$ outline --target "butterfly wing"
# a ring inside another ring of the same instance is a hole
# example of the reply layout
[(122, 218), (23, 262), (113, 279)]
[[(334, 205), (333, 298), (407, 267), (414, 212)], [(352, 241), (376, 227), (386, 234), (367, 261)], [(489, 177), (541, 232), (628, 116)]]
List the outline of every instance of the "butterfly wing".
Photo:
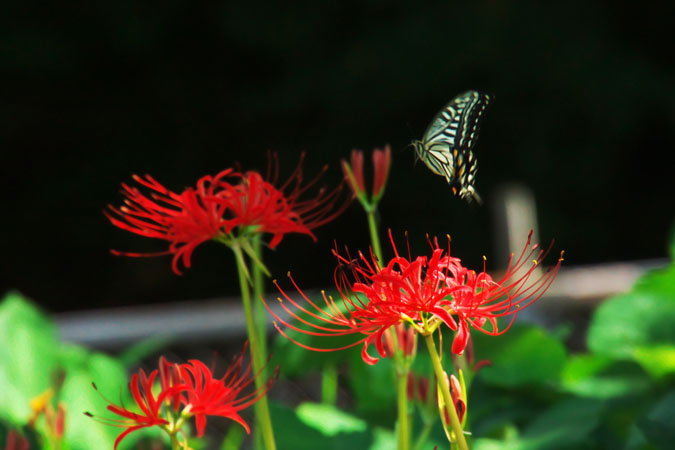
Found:
[(472, 151), (478, 136), (483, 115), (490, 100), (490, 96), (476, 91), (467, 91), (451, 100), (434, 118), (425, 132), (422, 141), (415, 142), (415, 147), (419, 158), (423, 160), (430, 170), (440, 176), (444, 176), (455, 194), (459, 194), (461, 198), (470, 197), (480, 200), (473, 186), (477, 169), (477, 163)]

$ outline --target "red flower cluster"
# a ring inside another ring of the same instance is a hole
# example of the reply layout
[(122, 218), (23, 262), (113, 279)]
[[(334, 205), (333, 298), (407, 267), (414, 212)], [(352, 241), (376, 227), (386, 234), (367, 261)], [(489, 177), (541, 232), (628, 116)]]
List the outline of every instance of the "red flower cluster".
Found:
[[(281, 294), (295, 309), (290, 308), (280, 299), (282, 308), (301, 325), (296, 326), (273, 313), (278, 321), (293, 330), (314, 336), (327, 337), (360, 334), (365, 336), (349, 345), (338, 348), (324, 349), (307, 346), (291, 338), (279, 328), (282, 334), (300, 346), (314, 351), (330, 351), (343, 349), (363, 343), (362, 357), (367, 364), (374, 364), (378, 360), (367, 353), (368, 346), (373, 343), (381, 357), (387, 356), (382, 340), (386, 330), (399, 323), (406, 323), (424, 333), (433, 331), (433, 323), (440, 321), (456, 332), (452, 347), (453, 353), (462, 354), (469, 338), (469, 325), (475, 329), (491, 335), (503, 334), (510, 327), (518, 312), (538, 299), (551, 284), (560, 267), (562, 255), (555, 266), (536, 279), (531, 279), (536, 269), (549, 250), (543, 251), (536, 245), (530, 247), (530, 239), (517, 261), (511, 261), (503, 277), (496, 282), (485, 271), (477, 273), (462, 266), (460, 259), (451, 256), (434, 241), (431, 257), (421, 256), (414, 259), (400, 256), (389, 233), (395, 255), (383, 268), (374, 257), (366, 258), (362, 253), (356, 261), (337, 255), (340, 264), (351, 268), (354, 280), (348, 283), (344, 275), (336, 275), (336, 284), (342, 300), (338, 302), (323, 293), (325, 307), (320, 307), (304, 295), (292, 279), (293, 284), (309, 306), (305, 307), (292, 299), (279, 287)], [(511, 323), (499, 330), (497, 317), (512, 315)], [(531, 266), (525, 266), (537, 254)]]
[(342, 185), (331, 191), (320, 189), (314, 197), (302, 199), (309, 189), (315, 185), (325, 170), (308, 183), (303, 185), (302, 157), (299, 165), (288, 180), (279, 187), (275, 186), (277, 179), (275, 168), (273, 179), (264, 179), (258, 172), (252, 171), (241, 173), (229, 168), (213, 176), (206, 176), (199, 179), (195, 187), (185, 189), (181, 194), (170, 191), (150, 176), (141, 177), (134, 175), (133, 180), (150, 191), (147, 195), (137, 188), (122, 183), (122, 192), (126, 198), (123, 206), (118, 208), (111, 206), (104, 213), (113, 225), (136, 234), (169, 242), (169, 248), (165, 251), (153, 253), (137, 253), (113, 251), (114, 255), (143, 256), (173, 255), (173, 271), (180, 275), (178, 263), (189, 269), (192, 252), (200, 243), (217, 238), (225, 238), (236, 229), (241, 233), (272, 233), (270, 247), (275, 248), (287, 233), (299, 233), (306, 234), (315, 239), (312, 230), (330, 221), (343, 212), (349, 203), (349, 198), (340, 204)]
[[(252, 374), (250, 365), (243, 371), (243, 362), (244, 348), (222, 378), (214, 378), (210, 369), (198, 360), (192, 360), (183, 364), (173, 364), (161, 357), (158, 370), (153, 370), (148, 376), (142, 368), (138, 374), (132, 375), (129, 387), (139, 412), (133, 412), (123, 406), (116, 405), (106, 399), (108, 403), (107, 409), (124, 419), (108, 419), (97, 417), (98, 420), (110, 425), (126, 428), (117, 438), (114, 444), (115, 449), (128, 434), (139, 429), (158, 425), (175, 434), (178, 427), (175, 420), (194, 417), (198, 437), (203, 437), (207, 416), (221, 416), (237, 421), (250, 433), (250, 428), (238, 412), (250, 406), (266, 394), (275, 378), (270, 378), (262, 387), (247, 394), (242, 394), (259, 374)], [(160, 377), (160, 390), (157, 396), (152, 392), (158, 373)], [(95, 417), (87, 412), (90, 417)]]

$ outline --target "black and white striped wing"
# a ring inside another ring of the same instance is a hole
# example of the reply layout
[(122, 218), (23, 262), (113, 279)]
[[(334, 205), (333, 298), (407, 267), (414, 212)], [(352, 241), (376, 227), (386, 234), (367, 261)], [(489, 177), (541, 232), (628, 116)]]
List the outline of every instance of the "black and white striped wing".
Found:
[(451, 148), (473, 148), (477, 139), (483, 115), (490, 100), (490, 96), (476, 91), (467, 91), (451, 100), (436, 116), (427, 129), (423, 137), (423, 142), (428, 146), (435, 143), (445, 143)]
[(463, 197), (479, 198), (473, 186), (477, 169), (477, 163), (472, 151), (478, 136), (483, 116), (491, 97), (476, 91), (468, 91), (452, 99), (435, 117), (425, 132), (422, 141), (417, 141), (415, 145), (418, 155), (432, 172), (445, 177), (455, 193)]

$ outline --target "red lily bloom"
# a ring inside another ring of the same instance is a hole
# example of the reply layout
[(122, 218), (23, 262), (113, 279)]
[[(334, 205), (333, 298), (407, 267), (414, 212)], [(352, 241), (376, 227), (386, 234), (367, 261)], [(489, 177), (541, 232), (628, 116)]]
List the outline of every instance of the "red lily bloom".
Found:
[(301, 314), (323, 322), (318, 324), (309, 321), (288, 307), (279, 299), (285, 311), (310, 329), (300, 328), (282, 319), (270, 310), (277, 320), (289, 328), (307, 334), (325, 337), (355, 334), (365, 334), (363, 338), (344, 347), (328, 349), (309, 347), (294, 340), (277, 327), (282, 334), (300, 346), (314, 351), (333, 351), (351, 347), (363, 343), (362, 358), (368, 364), (375, 364), (378, 360), (367, 353), (368, 346), (373, 343), (381, 357), (387, 356), (383, 341), (384, 333), (393, 325), (411, 320), (420, 321), (424, 313), (438, 317), (452, 329), (457, 329), (457, 324), (443, 306), (443, 302), (453, 289), (445, 285), (446, 267), (459, 259), (442, 256), (443, 250), (435, 249), (432, 258), (419, 257), (411, 261), (399, 255), (392, 239), (392, 243), (396, 256), (384, 267), (380, 267), (376, 258), (371, 254), (371, 262), (361, 253), (357, 263), (336, 253), (339, 263), (351, 268), (356, 281), (350, 284), (345, 277), (336, 275), (336, 284), (341, 297), (341, 306), (323, 292), (325, 307), (321, 308), (304, 295), (292, 278), (293, 285), (311, 308), (306, 308), (294, 301), (277, 285), (281, 293)]
[(175, 273), (180, 274), (177, 262), (182, 261), (183, 266), (189, 269), (191, 254), (198, 245), (219, 235), (225, 223), (225, 214), (228, 207), (227, 194), (223, 192), (221, 185), (224, 178), (233, 175), (233, 169), (226, 169), (214, 177), (208, 176), (202, 177), (198, 182), (196, 188), (187, 188), (181, 194), (173, 193), (147, 174), (144, 179), (134, 174), (133, 180), (152, 191), (147, 196), (137, 188), (122, 184), (123, 193), (126, 197), (125, 205), (118, 208), (109, 205), (110, 211), (103, 212), (113, 225), (139, 235), (169, 241), (169, 249), (163, 252), (149, 253), (137, 253), (113, 251), (114, 254), (136, 257), (155, 256), (173, 254), (172, 266)]
[(363, 151), (357, 150), (352, 150), (350, 161), (351, 165), (342, 159), (342, 167), (345, 178), (349, 184), (355, 196), (359, 198), (362, 202), (371, 203), (377, 203), (382, 195), (387, 181), (391, 164), (391, 150), (388, 144), (383, 150), (375, 149), (372, 154), (374, 178), (370, 200), (367, 198), (363, 167), (364, 161)]
[[(469, 325), (485, 333), (495, 335), (504, 333), (511, 325), (500, 331), (497, 326), (497, 317), (512, 315), (512, 323), (518, 311), (537, 300), (551, 284), (560, 267), (562, 255), (555, 267), (533, 282), (529, 281), (538, 264), (537, 260), (522, 276), (515, 277), (537, 250), (536, 244), (528, 253), (529, 242), (518, 261), (509, 265), (506, 275), (497, 283), (484, 272), (478, 274), (463, 267), (459, 259), (450, 256), (434, 241), (431, 257), (406, 258), (399, 255), (390, 234), (395, 257), (383, 268), (373, 256), (371, 262), (361, 254), (357, 262), (338, 255), (340, 265), (352, 268), (355, 281), (348, 283), (343, 273), (336, 272), (336, 284), (341, 297), (340, 303), (323, 293), (325, 307), (320, 307), (304, 295), (292, 278), (292, 283), (309, 306), (305, 307), (293, 300), (277, 285), (282, 295), (298, 312), (289, 307), (279, 298), (282, 308), (301, 325), (296, 326), (279, 317), (270, 310), (277, 320), (289, 328), (302, 333), (323, 337), (363, 334), (363, 338), (343, 347), (326, 349), (307, 346), (291, 338), (278, 327), (282, 334), (300, 346), (314, 351), (333, 351), (351, 347), (363, 343), (362, 359), (370, 365), (379, 361), (367, 353), (368, 345), (374, 344), (381, 358), (387, 356), (382, 340), (385, 332), (390, 326), (411, 321), (417, 329), (424, 329), (432, 318), (443, 321), (451, 330), (457, 331), (452, 347), (453, 353), (462, 354), (469, 336)], [(547, 252), (539, 251), (537, 258), (544, 258)], [(489, 321), (492, 329), (482, 328)]]
[[(203, 436), (206, 423), (206, 416), (215, 415), (226, 417), (238, 422), (250, 433), (250, 428), (238, 413), (254, 403), (267, 393), (275, 378), (270, 378), (260, 388), (242, 396), (242, 391), (248, 388), (257, 375), (251, 375), (251, 365), (242, 371), (242, 360), (247, 347), (245, 347), (228, 369), (222, 379), (215, 379), (212, 375), (211, 370), (198, 360), (192, 360), (184, 364), (169, 363), (164, 357), (160, 358), (159, 369), (151, 372), (149, 376), (142, 370), (132, 376), (129, 386), (135, 402), (141, 412), (137, 413), (116, 405), (106, 399), (108, 410), (125, 419), (111, 419), (96, 417), (97, 420), (110, 425), (126, 428), (117, 438), (114, 445), (116, 449), (119, 444), (128, 434), (139, 429), (157, 425), (174, 435), (183, 421), (182, 417), (195, 417), (197, 433), (199, 437)], [(153, 393), (153, 384), (159, 373), (161, 391), (156, 397)], [(89, 412), (84, 414), (94, 418)]]
[[(551, 249), (543, 250), (536, 244), (530, 247), (532, 231), (530, 231), (526, 245), (518, 259), (514, 263), (512, 254), (504, 275), (497, 282), (484, 270), (480, 273), (462, 267), (453, 274), (453, 278), (448, 280), (448, 285), (453, 287), (449, 305), (450, 311), (458, 316), (459, 326), (452, 345), (452, 352), (461, 355), (466, 347), (469, 336), (469, 325), (479, 331), (494, 336), (503, 334), (509, 329), (515, 320), (517, 313), (538, 300), (551, 285), (560, 268), (564, 252), (561, 253), (556, 265), (537, 277), (535, 271)], [(499, 329), (497, 318), (511, 315), (511, 320), (505, 328)], [(490, 327), (485, 326), (489, 321)]]
[(187, 363), (180, 366), (181, 377), (187, 388), (186, 392), (187, 399), (183, 401), (185, 405), (183, 414), (194, 415), (198, 437), (203, 436), (206, 424), (206, 416), (220, 416), (229, 418), (239, 423), (250, 433), (250, 427), (237, 412), (252, 405), (267, 393), (275, 378), (270, 378), (262, 387), (245, 395), (241, 395), (243, 390), (250, 385), (258, 374), (252, 376), (250, 365), (242, 372), (242, 361), (245, 349), (243, 350), (221, 379), (215, 379), (208, 367), (198, 360), (191, 360)]
[[(175, 386), (179, 386), (183, 384), (180, 371), (180, 365), (170, 362), (162, 355), (159, 360), (159, 372), (161, 391), (167, 391), (171, 389)], [(170, 407), (177, 413), (180, 408), (180, 404), (185, 401), (182, 392), (177, 392), (176, 394), (168, 397), (165, 400)]]
[(314, 179), (303, 185), (302, 165), (304, 158), (302, 154), (298, 165), (287, 181), (277, 188), (278, 172), (278, 165), (276, 153), (270, 159), (270, 166), (266, 180), (256, 171), (233, 175), (235, 181), (222, 186), (228, 193), (229, 217), (224, 228), (228, 234), (235, 227), (255, 227), (255, 231), (274, 235), (268, 246), (275, 248), (287, 233), (299, 233), (308, 235), (316, 240), (312, 230), (332, 220), (343, 212), (350, 203), (350, 199), (346, 199), (338, 206), (342, 190), (342, 184), (330, 192), (321, 187), (316, 196), (307, 198), (304, 195), (317, 183), (327, 168), (326, 165)]
[(151, 191), (145, 195), (137, 188), (122, 184), (122, 192), (126, 197), (125, 204), (118, 208), (111, 206), (104, 213), (113, 225), (139, 235), (169, 241), (169, 248), (165, 251), (152, 253), (112, 252), (115, 254), (135, 257), (173, 254), (172, 266), (175, 273), (180, 274), (179, 261), (188, 269), (192, 253), (197, 246), (206, 241), (225, 237), (236, 228), (252, 228), (254, 232), (274, 234), (269, 246), (275, 248), (286, 233), (304, 233), (317, 240), (311, 230), (332, 220), (347, 208), (350, 198), (338, 206), (342, 185), (331, 191), (320, 189), (316, 196), (303, 199), (304, 195), (318, 180), (326, 168), (314, 179), (304, 185), (301, 165), (303, 156), (300, 163), (287, 182), (278, 188), (273, 184), (276, 180), (276, 169), (273, 181), (265, 181), (259, 173), (250, 171), (243, 175), (229, 168), (213, 176), (206, 176), (199, 179), (195, 188), (187, 188), (180, 194), (170, 191), (147, 174), (144, 178), (134, 175), (134, 180)]
[[(163, 391), (156, 398), (152, 391), (153, 384), (158, 372), (157, 370), (152, 371), (149, 376), (141, 369), (138, 374), (133, 374), (129, 386), (136, 404), (142, 413), (135, 413), (121, 406), (117, 406), (106, 399), (109, 404), (106, 409), (126, 419), (113, 419), (97, 418), (101, 421), (110, 425), (126, 428), (115, 440), (114, 446), (115, 450), (119, 444), (126, 436), (132, 432), (142, 428), (158, 425), (166, 425), (170, 423), (160, 416), (160, 410), (163, 402), (167, 399), (183, 390), (184, 386), (178, 385)], [(93, 417), (90, 413), (86, 413), (88, 416)]]

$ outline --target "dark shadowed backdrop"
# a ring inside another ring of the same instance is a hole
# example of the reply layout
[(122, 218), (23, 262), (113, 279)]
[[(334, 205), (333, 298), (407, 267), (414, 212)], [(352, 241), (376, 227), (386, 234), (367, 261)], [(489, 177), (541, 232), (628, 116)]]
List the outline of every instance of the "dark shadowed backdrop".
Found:
[[(673, 220), (674, 193), (672, 153), (675, 143), (675, 80), (671, 45), (674, 13), (671, 1), (621, 5), (571, 1), (563, 4), (507, 1), (448, 2), (383, 1), (209, 2), (168, 1), (151, 4), (129, 0), (53, 3), (14, 0), (3, 6), (0, 15), (0, 150), (2, 154), (2, 289), (17, 288), (52, 311), (234, 295), (238, 292), (232, 255), (216, 243), (200, 246), (193, 256), (193, 268), (180, 277), (170, 273), (170, 258), (130, 259), (110, 256), (109, 248), (139, 251), (164, 249), (163, 244), (150, 242), (111, 227), (101, 213), (107, 203), (120, 204), (119, 185), (133, 174), (149, 173), (174, 191), (238, 162), (245, 169), (264, 169), (267, 149), (280, 153), (283, 174), (292, 171), (302, 150), (307, 152), (306, 173), (313, 174), (325, 163), (332, 165), (324, 184), (335, 184), (340, 180), (339, 162), (354, 148), (368, 150), (390, 143), (394, 157), (390, 186), (381, 205), (382, 225), (391, 228), (400, 241), (407, 229), (413, 249), (426, 249), (425, 233), (453, 236), (453, 252), (471, 264), (480, 264), (482, 254), (494, 254), (490, 205), (500, 184), (515, 181), (528, 185), (536, 195), (542, 241), (554, 238), (566, 252), (566, 265), (665, 256), (666, 236)], [(476, 147), (479, 169), (476, 186), (486, 203), (482, 208), (452, 197), (444, 181), (415, 161), (409, 141), (420, 137), (431, 118), (450, 98), (467, 89), (481, 89), (496, 96)], [(317, 231), (318, 244), (303, 236), (291, 236), (266, 257), (278, 277), (292, 270), (303, 287), (327, 286), (332, 280), (334, 239), (355, 249), (369, 245), (364, 215), (355, 204), (344, 216)]]

